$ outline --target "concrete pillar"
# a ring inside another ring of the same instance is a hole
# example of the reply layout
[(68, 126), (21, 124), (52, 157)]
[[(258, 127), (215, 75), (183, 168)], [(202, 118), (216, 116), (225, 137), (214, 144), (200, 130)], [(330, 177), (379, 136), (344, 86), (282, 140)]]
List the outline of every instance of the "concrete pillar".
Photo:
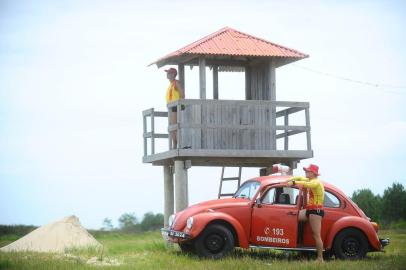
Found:
[(174, 212), (174, 185), (172, 168), (169, 166), (164, 166), (164, 218), (164, 227), (168, 227), (168, 222), (169, 216), (173, 214)]
[(184, 210), (188, 205), (188, 186), (187, 167), (185, 166), (185, 162), (181, 160), (175, 160), (174, 164), (175, 172), (175, 206), (176, 212), (178, 212)]

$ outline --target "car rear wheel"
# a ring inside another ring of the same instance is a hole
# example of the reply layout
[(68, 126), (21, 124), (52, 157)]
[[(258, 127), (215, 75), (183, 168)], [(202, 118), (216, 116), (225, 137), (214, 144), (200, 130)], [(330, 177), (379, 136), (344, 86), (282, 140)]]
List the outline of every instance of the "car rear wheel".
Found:
[(364, 234), (360, 231), (356, 229), (350, 228), (344, 230), (337, 235), (334, 241), (334, 253), (337, 258), (342, 259), (348, 259), (350, 260), (361, 259), (365, 257), (368, 250), (368, 241)]
[(229, 229), (222, 225), (217, 224), (213, 224), (208, 226), (195, 241), (195, 248), (198, 255), (202, 257), (212, 258), (217, 259), (225, 256), (231, 252), (234, 248), (234, 238), (232, 233)]

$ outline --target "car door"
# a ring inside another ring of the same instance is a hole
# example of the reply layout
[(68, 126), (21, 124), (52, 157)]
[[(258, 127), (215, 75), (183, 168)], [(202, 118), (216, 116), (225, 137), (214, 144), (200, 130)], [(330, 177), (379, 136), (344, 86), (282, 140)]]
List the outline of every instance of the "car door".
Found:
[[(325, 214), (322, 220), (321, 233), (321, 237), (324, 243), (326, 240), (326, 238), (331, 227), (337, 220), (343, 217), (348, 215), (345, 210), (346, 205), (343, 199), (332, 190), (328, 189), (325, 189), (324, 206), (324, 210)], [(308, 247), (315, 247), (315, 241), (312, 236), (312, 231), (309, 222), (305, 222), (303, 232), (303, 246)]]
[(296, 247), (297, 243), (298, 214), (299, 210), (299, 203), (297, 198), (299, 197), (299, 190), (295, 187), (273, 186), (267, 189), (257, 201), (256, 205), (253, 207), (251, 223), (251, 235), (250, 240), (253, 245), (278, 247), (291, 248)]

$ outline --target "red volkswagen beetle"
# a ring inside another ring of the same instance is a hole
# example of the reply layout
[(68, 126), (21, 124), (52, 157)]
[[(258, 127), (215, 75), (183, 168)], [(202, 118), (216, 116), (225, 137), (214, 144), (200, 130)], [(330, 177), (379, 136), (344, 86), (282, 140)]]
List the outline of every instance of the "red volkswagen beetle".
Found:
[[(161, 230), (164, 237), (167, 241), (178, 243), (182, 251), (196, 253), (201, 257), (220, 258), (232, 252), (235, 247), (248, 248), (259, 248), (302, 251), (316, 251), (315, 244), (309, 223), (298, 222), (298, 213), (305, 203), (304, 190), (296, 186), (287, 187), (286, 182), (290, 176), (278, 175), (272, 175), (252, 179), (245, 182), (231, 198), (207, 201), (191, 206), (186, 209), (171, 216), (169, 220), (169, 227)], [(389, 239), (379, 239), (377, 234), (378, 230), (378, 224), (371, 221), (357, 205), (341, 191), (331, 184), (323, 182), (325, 191), (324, 207), (325, 215), (322, 221), (322, 228), (321, 235), (324, 245), (325, 254), (329, 256), (333, 255), (341, 259), (359, 259), (365, 257), (367, 252), (382, 251), (385, 245), (389, 244)]]

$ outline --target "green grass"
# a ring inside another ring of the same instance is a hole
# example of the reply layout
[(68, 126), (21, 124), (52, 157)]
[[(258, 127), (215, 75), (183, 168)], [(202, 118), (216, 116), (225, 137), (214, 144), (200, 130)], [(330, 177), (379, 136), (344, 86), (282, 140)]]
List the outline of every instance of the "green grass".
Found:
[[(230, 256), (220, 260), (213, 260), (201, 259), (195, 256), (182, 254), (177, 247), (167, 248), (159, 233), (155, 232), (133, 234), (111, 233), (96, 233), (96, 238), (104, 245), (104, 249), (100, 250), (91, 249), (87, 250), (71, 250), (64, 255), (37, 253), (0, 253), (0, 269), (36, 269), (40, 270), (55, 269), (163, 269), (191, 269), (195, 270), (226, 269), (282, 269), (286, 270), (293, 269), (376, 269), (406, 269), (406, 231), (387, 230), (380, 233), (380, 237), (387, 237), (391, 238), (391, 244), (387, 246), (385, 253), (369, 253), (366, 259), (358, 261), (347, 261), (331, 260), (321, 265), (315, 261), (304, 259), (296, 253), (286, 253), (278, 251), (246, 250), (238, 249)], [(0, 246), (4, 246), (18, 238), (12, 235), (0, 236)], [(104, 263), (108, 266), (100, 266), (86, 263), (91, 258), (97, 263)], [(120, 266), (113, 266), (118, 262)]]

